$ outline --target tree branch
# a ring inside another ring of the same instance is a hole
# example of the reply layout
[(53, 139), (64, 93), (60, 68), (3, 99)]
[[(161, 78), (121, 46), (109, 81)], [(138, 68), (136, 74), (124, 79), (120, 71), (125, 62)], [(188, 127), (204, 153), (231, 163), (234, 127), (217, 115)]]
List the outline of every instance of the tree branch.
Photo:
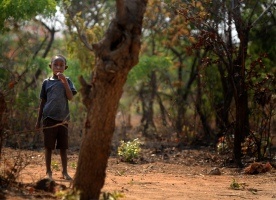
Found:
[(251, 25), (252, 28), (261, 18), (266, 12), (268, 12), (271, 7), (274, 6), (275, 2), (274, 4), (274, 0), (261, 14)]
[(76, 28), (78, 33), (78, 35), (80, 39), (83, 43), (90, 51), (94, 51), (93, 47), (89, 42), (86, 35), (83, 31), (80, 30), (80, 28), (73, 18), (73, 17), (70, 12), (68, 12), (73, 24)]
[(118, 19), (118, 21), (122, 22), (125, 16), (125, 12), (126, 14), (125, 10), (124, 6), (125, 6), (124, 0), (116, 0), (116, 5), (117, 11), (116, 15)]

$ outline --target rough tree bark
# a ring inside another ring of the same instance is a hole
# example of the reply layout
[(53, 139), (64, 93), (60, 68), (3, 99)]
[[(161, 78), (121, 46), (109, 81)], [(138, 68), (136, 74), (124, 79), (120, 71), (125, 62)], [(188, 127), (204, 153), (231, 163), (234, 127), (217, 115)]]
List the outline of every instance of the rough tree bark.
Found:
[(234, 21), (240, 42), (240, 44), (237, 56), (233, 63), (233, 75), (232, 73), (233, 78), (233, 82), (232, 82), (234, 90), (234, 96), (236, 108), (236, 120), (234, 136), (234, 158), (235, 162), (238, 166), (242, 167), (243, 165), (241, 161), (242, 153), (241, 145), (245, 138), (249, 133), (249, 118), (248, 99), (248, 95), (245, 83), (245, 77), (246, 79), (245, 73), (246, 69), (245, 68), (245, 63), (247, 56), (247, 51), (249, 39), (249, 33), (251, 28), (250, 24), (251, 24), (250, 20), (247, 22), (243, 21), (241, 13), (241, 6), (239, 1), (233, 0), (234, 9), (233, 16)]
[(93, 80), (89, 85), (81, 78), (82, 87), (81, 92), (83, 96), (83, 100), (88, 112), (85, 127), (77, 168), (72, 188), (81, 191), (81, 200), (94, 199), (99, 199), (100, 193), (105, 181), (107, 163), (110, 152), (111, 142), (115, 128), (115, 117), (120, 99), (123, 92), (123, 87), (127, 78), (128, 73), (132, 67), (138, 63), (138, 58), (140, 49), (141, 41), (140, 41), (143, 17), (147, 4), (147, 0), (116, 0), (117, 11), (116, 16), (111, 22), (109, 27), (104, 37), (99, 43), (92, 45), (95, 53), (96, 59), (95, 69), (93, 73)]

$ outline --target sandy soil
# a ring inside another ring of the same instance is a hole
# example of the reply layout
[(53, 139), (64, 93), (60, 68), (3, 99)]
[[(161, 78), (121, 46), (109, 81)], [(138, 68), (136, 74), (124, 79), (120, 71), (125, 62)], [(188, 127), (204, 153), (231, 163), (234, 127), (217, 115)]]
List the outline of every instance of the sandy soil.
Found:
[[(118, 199), (137, 200), (165, 200), (206, 199), (210, 200), (225, 199), (237, 200), (240, 199), (254, 199), (267, 200), (276, 199), (276, 170), (274, 168), (268, 172), (255, 175), (248, 175), (241, 169), (225, 167), (221, 158), (218, 154), (207, 149), (188, 150), (179, 150), (172, 148), (157, 153), (155, 150), (144, 150), (142, 161), (137, 164), (131, 164), (122, 162), (116, 157), (110, 157), (107, 172), (106, 182), (102, 192), (118, 193), (124, 196)], [(0, 195), (0, 199), (14, 200), (33, 199), (54, 199), (54, 194), (29, 189), (37, 182), (45, 176), (44, 158), (43, 151), (20, 151), (4, 148), (2, 156), (5, 161), (0, 164), (1, 173), (3, 173), (3, 167), (8, 168), (8, 160), (19, 155), (23, 158), (21, 165), (27, 165), (18, 175), (17, 182), (25, 183), (21, 188), (14, 186), (8, 189), (2, 189)], [(60, 160), (57, 152), (53, 154), (53, 177), (56, 183), (65, 185), (70, 188), (70, 181), (63, 180), (60, 176)], [(68, 169), (70, 175), (74, 176), (78, 155), (76, 151), (69, 152)], [(234, 181), (241, 187), (236, 189), (230, 188)], [(212, 174), (214, 167), (222, 174), (216, 173)]]

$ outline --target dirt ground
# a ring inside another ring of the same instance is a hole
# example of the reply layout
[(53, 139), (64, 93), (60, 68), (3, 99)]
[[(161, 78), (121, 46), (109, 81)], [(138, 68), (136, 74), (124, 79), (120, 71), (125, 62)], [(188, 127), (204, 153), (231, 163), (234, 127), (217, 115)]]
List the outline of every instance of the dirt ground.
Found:
[[(256, 199), (265, 200), (276, 199), (276, 169), (274, 168), (267, 172), (254, 175), (245, 174), (243, 169), (231, 168), (227, 163), (226, 159), (209, 149), (205, 148), (179, 150), (175, 148), (166, 148), (161, 150), (151, 149), (143, 150), (142, 159), (136, 164), (131, 164), (120, 161), (118, 157), (111, 156), (108, 164), (106, 181), (102, 192), (124, 195), (118, 199), (135, 200), (169, 200), (202, 199), (206, 200), (229, 199), (233, 200), (244, 199)], [(23, 158), (20, 164), (25, 167), (18, 175), (17, 182), (25, 183), (18, 186), (15, 184), (7, 189), (0, 186), (0, 199), (12, 200), (41, 199), (54, 199), (55, 197), (52, 193), (48, 193), (32, 189), (34, 184), (45, 176), (44, 157), (43, 150), (37, 151), (15, 150), (8, 148), (4, 148), (2, 154), (3, 161), (0, 165), (0, 173), (4, 173), (3, 168), (8, 168), (8, 159), (19, 157)], [(53, 177), (56, 183), (65, 185), (70, 188), (70, 181), (66, 181), (60, 178), (61, 170), (60, 159), (58, 153), (54, 151), (52, 162), (53, 172)], [(69, 151), (68, 169), (69, 173), (73, 178), (76, 168), (78, 155), (76, 151)], [(240, 188), (230, 187), (235, 183)]]

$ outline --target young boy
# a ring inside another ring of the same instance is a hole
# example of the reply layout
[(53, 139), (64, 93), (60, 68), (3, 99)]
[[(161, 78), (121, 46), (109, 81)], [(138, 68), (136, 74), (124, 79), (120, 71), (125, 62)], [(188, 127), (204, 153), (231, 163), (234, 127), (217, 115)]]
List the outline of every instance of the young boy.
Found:
[(68, 175), (67, 170), (67, 160), (68, 138), (68, 122), (70, 118), (69, 111), (68, 100), (72, 100), (73, 97), (77, 92), (74, 85), (70, 79), (62, 73), (67, 69), (66, 58), (61, 55), (57, 55), (53, 57), (49, 66), (51, 69), (53, 74), (52, 77), (48, 78), (43, 81), (42, 88), (40, 94), (41, 101), (39, 107), (38, 116), (36, 124), (36, 128), (39, 129), (41, 120), (43, 120), (44, 145), (45, 147), (46, 173), (46, 178), (52, 179), (51, 162), (52, 149), (60, 149), (60, 153), (62, 165), (62, 177), (67, 180), (73, 179)]

